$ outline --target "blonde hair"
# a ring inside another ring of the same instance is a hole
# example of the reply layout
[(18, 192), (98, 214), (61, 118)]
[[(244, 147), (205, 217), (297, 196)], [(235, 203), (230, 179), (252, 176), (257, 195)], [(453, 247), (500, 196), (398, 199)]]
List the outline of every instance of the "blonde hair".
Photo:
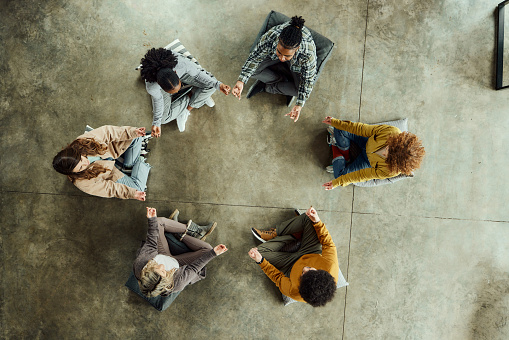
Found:
[(166, 272), (166, 276), (162, 277), (154, 271), (154, 267), (159, 264), (155, 260), (151, 259), (145, 266), (142, 271), (141, 278), (138, 282), (140, 287), (141, 292), (148, 297), (166, 296), (173, 292), (174, 284), (174, 275), (177, 269), (174, 268)]

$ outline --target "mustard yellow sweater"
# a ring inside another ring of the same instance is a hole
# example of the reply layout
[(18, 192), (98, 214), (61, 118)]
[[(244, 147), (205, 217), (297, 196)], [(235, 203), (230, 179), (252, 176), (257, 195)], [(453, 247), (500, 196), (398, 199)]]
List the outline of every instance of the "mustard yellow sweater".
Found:
[(390, 178), (399, 175), (399, 173), (391, 173), (385, 158), (384, 158), (375, 153), (387, 145), (387, 139), (392, 135), (402, 133), (399, 129), (395, 127), (387, 125), (371, 125), (362, 123), (339, 120), (340, 119), (332, 119), (331, 125), (337, 129), (342, 130), (361, 136), (369, 138), (366, 144), (366, 149), (367, 157), (371, 166), (367, 168), (340, 176), (332, 181), (333, 187), (342, 186), (346, 186), (352, 183), (362, 182), (374, 179), (381, 179)]
[(322, 245), (322, 254), (308, 254), (304, 255), (297, 260), (293, 266), (289, 278), (271, 264), (264, 258), (260, 266), (264, 272), (278, 287), (283, 294), (297, 301), (305, 302), (299, 292), (300, 280), (303, 268), (307, 266), (327, 271), (332, 275), (337, 284), (339, 272), (339, 262), (337, 256), (337, 249), (324, 223), (320, 221), (313, 224), (319, 240)]

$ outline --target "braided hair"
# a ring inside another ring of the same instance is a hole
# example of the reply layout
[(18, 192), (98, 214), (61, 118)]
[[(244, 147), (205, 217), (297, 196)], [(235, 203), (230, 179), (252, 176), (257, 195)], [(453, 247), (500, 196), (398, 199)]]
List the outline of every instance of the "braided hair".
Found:
[(300, 46), (302, 39), (302, 29), (304, 25), (305, 20), (300, 16), (295, 16), (291, 18), (290, 24), (283, 29), (280, 35), (279, 40), (282, 46), (286, 49), (294, 49)]
[(173, 71), (173, 70), (177, 64), (177, 57), (169, 50), (162, 48), (157, 48), (159, 49), (151, 48), (145, 55), (141, 60), (141, 76), (145, 81), (150, 82), (156, 82), (158, 79), (158, 74), (160, 70), (170, 69), (167, 71)]

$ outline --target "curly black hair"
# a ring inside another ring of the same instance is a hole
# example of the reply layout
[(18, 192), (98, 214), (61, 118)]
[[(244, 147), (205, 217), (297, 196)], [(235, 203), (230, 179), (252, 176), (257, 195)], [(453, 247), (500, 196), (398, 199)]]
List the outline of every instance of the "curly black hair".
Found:
[(286, 26), (282, 31), (280, 35), (279, 40), (282, 46), (286, 49), (294, 49), (300, 46), (302, 39), (302, 29), (304, 25), (305, 20), (300, 16), (295, 16), (291, 18), (290, 25)]
[(331, 274), (324, 270), (310, 270), (302, 275), (299, 290), (301, 297), (309, 304), (314, 307), (324, 306), (328, 302), (332, 300), (337, 289), (335, 281)]
[(145, 81), (150, 82), (156, 82), (157, 80), (158, 72), (163, 69), (168, 69), (173, 70), (177, 64), (177, 57), (169, 50), (162, 48), (157, 48), (159, 49), (151, 48), (145, 55), (141, 60), (141, 76)]

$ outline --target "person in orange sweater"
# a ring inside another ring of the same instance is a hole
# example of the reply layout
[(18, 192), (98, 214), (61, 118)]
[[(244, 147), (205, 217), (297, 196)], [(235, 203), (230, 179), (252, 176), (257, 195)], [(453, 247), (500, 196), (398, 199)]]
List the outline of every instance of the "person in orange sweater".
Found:
[[(386, 125), (372, 125), (335, 119), (329, 116), (324, 119), (323, 123), (330, 125), (334, 128), (330, 143), (333, 151), (333, 162), (332, 167), (328, 167), (334, 174), (335, 179), (322, 185), (327, 191), (339, 186), (346, 186), (352, 183), (362, 182), (374, 179), (392, 178), (401, 174), (411, 175), (415, 169), (419, 168), (425, 153), (422, 143), (414, 134), (407, 132), (401, 132), (397, 127)], [(361, 154), (349, 164), (349, 149), (352, 142), (356, 143), (361, 150)]]
[(278, 287), (283, 294), (297, 301), (309, 303), (313, 307), (323, 306), (334, 298), (339, 272), (339, 264), (336, 247), (325, 225), (320, 219), (315, 209), (311, 206), (306, 213), (279, 224), (276, 228), (264, 231), (252, 228), (252, 232), (256, 238), (263, 242), (258, 248), (253, 248), (248, 252), (249, 256), (258, 263), (264, 272)]

